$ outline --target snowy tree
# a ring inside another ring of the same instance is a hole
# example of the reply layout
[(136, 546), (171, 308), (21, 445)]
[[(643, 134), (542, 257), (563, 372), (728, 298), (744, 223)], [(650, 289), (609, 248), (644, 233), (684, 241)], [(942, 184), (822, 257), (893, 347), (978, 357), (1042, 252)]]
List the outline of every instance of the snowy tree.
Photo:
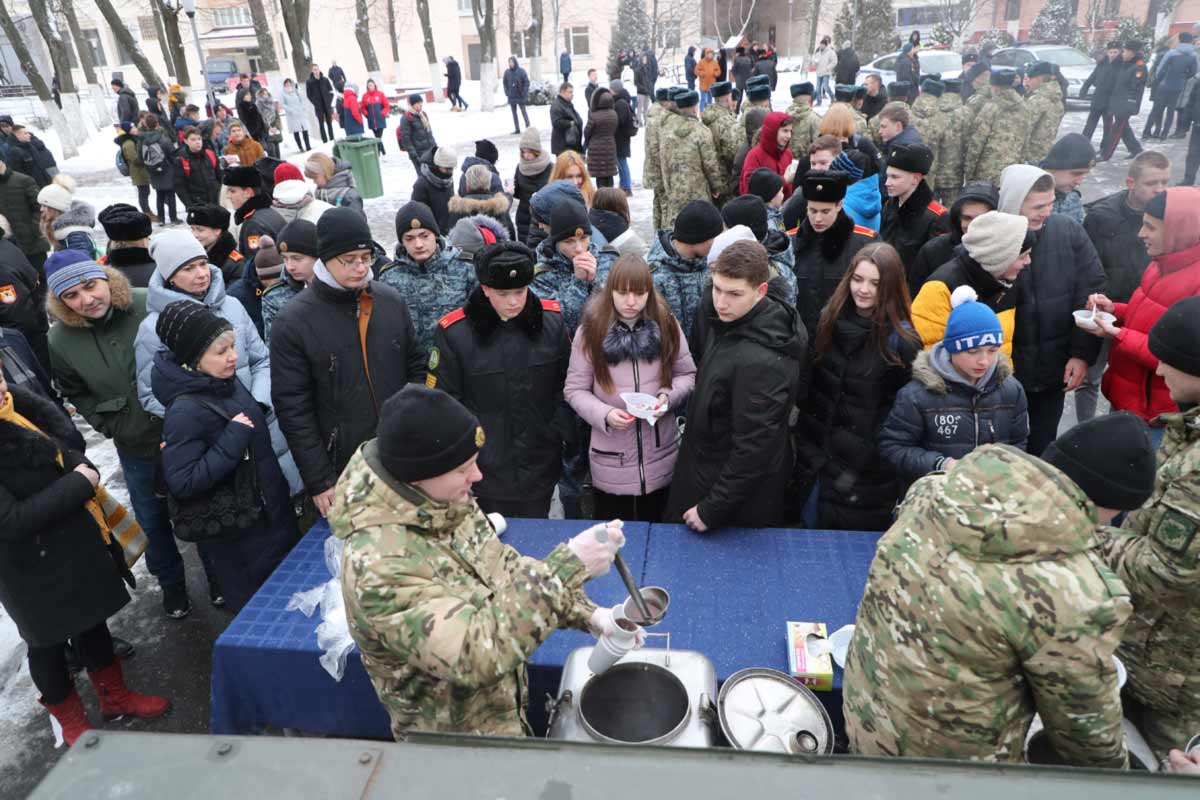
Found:
[[(262, 0), (249, 0), (251, 16), (259, 46), (259, 62), (267, 80), (267, 85), (275, 96), (280, 95), (282, 91), (282, 76), (266, 9)], [(203, 87), (203, 91), (207, 93), (207, 87)], [(315, 121), (315, 115), (311, 121)]]
[(834, 25), (834, 39), (837, 44), (852, 42), (857, 53), (864, 64), (882, 54), (898, 49), (900, 40), (896, 32), (896, 16), (890, 0), (846, 0), (836, 18)]
[(471, 0), (472, 13), (480, 41), (480, 106), (482, 111), (489, 112), (494, 108), (494, 96), (497, 85), (497, 65), (496, 26), (494, 0)]
[(437, 56), (430, 18), (429, 0), (415, 0), (415, 5), (421, 28), (429, 73), (432, 86), (440, 86), (442, 74)]
[(1123, 42), (1132, 39), (1143, 41), (1147, 48), (1151, 47), (1154, 40), (1154, 34), (1153, 27), (1142, 23), (1138, 19), (1131, 17), (1123, 17), (1118, 20), (1117, 26), (1111, 37)]
[(1015, 40), (1007, 31), (996, 29), (991, 29), (983, 33), (978, 40), (978, 49), (982, 50), (985, 45), (992, 45), (996, 48), (1002, 48), (1012, 46)]
[(73, 0), (60, 0), (61, 9), (67, 21), (80, 65), (83, 71), (93, 105), (94, 121), (101, 127), (111, 124), (113, 120), (112, 112), (100, 88), (99, 72), (95, 63), (90, 46), (84, 37), (75, 10)]
[[(53, 130), (70, 132), (64, 115), (53, 100), (47, 83), (39, 71), (19, 30), (16, 26), (4, 2), (0, 0), (0, 27), (8, 39), (22, 71), (29, 81), (42, 104)], [(78, 147), (70, 134), (60, 137), (64, 157), (71, 158), (78, 155)]]
[(1035, 42), (1065, 44), (1075, 46), (1084, 46), (1080, 29), (1076, 22), (1076, 9), (1070, 0), (1049, 0), (1033, 21), (1030, 31), (1030, 38)]
[(371, 26), (369, 6), (367, 0), (355, 0), (355, 36), (361, 51), (369, 77), (377, 82), (381, 81), (382, 77), (379, 63), (371, 37)]
[(621, 53), (632, 50), (639, 54), (651, 45), (651, 30), (650, 21), (642, 0), (620, 0), (617, 21), (611, 36), (607, 64), (607, 71), (611, 79), (619, 78), (621, 71), (619, 57)]

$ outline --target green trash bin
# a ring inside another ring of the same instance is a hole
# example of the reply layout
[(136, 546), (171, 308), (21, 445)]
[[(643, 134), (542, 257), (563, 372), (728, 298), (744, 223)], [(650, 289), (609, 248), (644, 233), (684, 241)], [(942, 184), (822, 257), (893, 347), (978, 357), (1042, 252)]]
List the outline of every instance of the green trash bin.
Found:
[(383, 196), (382, 178), (379, 157), (379, 139), (354, 136), (334, 142), (333, 157), (345, 159), (350, 163), (359, 194), (365, 199)]

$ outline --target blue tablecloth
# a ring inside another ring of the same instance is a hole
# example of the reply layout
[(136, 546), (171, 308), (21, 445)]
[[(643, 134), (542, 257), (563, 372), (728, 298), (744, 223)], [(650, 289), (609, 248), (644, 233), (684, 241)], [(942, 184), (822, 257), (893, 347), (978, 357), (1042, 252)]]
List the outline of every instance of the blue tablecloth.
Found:
[[(311, 618), (285, 608), (294, 593), (313, 588), (331, 578), (324, 562), (323, 547), (330, 530), (322, 520), (305, 536), (218, 639), (213, 650), (210, 731), (214, 734), (250, 733), (266, 725), (334, 736), (391, 739), (388, 719), (363, 668), (357, 649), (350, 654), (342, 681), (336, 683), (320, 664), (315, 632), (320, 620), (319, 611)], [(530, 716), (536, 730), (543, 717), (544, 694), (555, 692), (566, 656), (575, 648), (588, 645), (594, 640), (583, 632), (557, 631), (535, 653), (530, 666), (531, 697)], [(578, 521), (513, 519), (502, 539), (524, 554), (541, 557), (591, 523)], [(623, 555), (635, 575), (643, 573), (649, 526), (643, 523), (626, 523), (625, 530), (627, 542)], [(599, 604), (613, 605), (629, 596), (615, 570), (587, 584), (588, 595)]]

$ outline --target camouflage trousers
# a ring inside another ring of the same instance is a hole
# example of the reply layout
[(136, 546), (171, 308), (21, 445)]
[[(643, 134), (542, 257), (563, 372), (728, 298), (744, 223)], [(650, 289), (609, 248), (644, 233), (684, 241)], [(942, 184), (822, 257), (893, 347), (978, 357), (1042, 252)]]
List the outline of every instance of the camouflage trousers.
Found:
[(656, 232), (662, 229), (663, 225), (663, 205), (661, 199), (661, 195), (659, 190), (655, 190), (653, 197), (653, 207), (652, 216), (653, 230)]

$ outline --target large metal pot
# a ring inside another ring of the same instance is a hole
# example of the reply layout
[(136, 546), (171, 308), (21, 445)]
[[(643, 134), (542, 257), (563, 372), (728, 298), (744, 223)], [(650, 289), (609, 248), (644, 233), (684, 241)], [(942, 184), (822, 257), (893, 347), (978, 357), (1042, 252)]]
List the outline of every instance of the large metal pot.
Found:
[(611, 742), (653, 744), (671, 741), (687, 724), (690, 713), (688, 693), (680, 679), (667, 669), (652, 663), (619, 663), (591, 679), (582, 690), (579, 703), (580, 718), (586, 731), (598, 740)]

